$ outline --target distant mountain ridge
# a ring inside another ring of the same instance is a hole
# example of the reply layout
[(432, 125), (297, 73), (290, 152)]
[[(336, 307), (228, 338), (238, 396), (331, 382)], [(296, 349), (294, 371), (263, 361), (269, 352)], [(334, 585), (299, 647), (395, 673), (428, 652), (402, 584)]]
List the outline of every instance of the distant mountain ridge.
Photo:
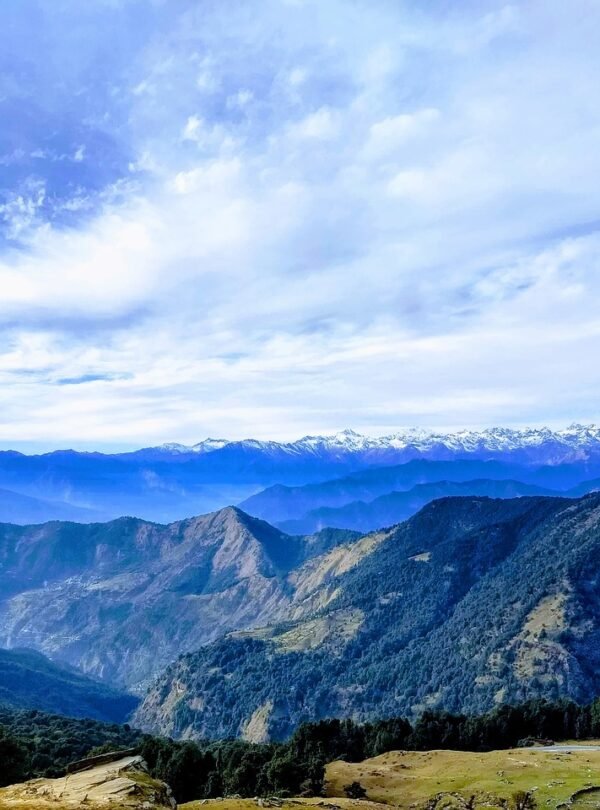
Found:
[(476, 480), (461, 482), (441, 481), (416, 485), (408, 491), (390, 492), (380, 496), (369, 502), (355, 501), (336, 508), (324, 507), (311, 510), (300, 518), (280, 522), (278, 525), (282, 530), (295, 533), (316, 531), (325, 526), (345, 528), (367, 532), (399, 523), (411, 517), (430, 502), (441, 498), (463, 496), (481, 496), (506, 499), (537, 495), (551, 496), (559, 494), (555, 491), (513, 480)]
[(433, 499), (454, 495), (483, 495), (506, 498), (527, 495), (553, 495), (562, 494), (575, 497), (600, 489), (600, 463), (592, 461), (542, 466), (521, 465), (502, 461), (483, 461), (470, 459), (442, 460), (415, 459), (404, 464), (369, 468), (338, 479), (298, 486), (274, 485), (241, 502), (240, 508), (275, 525), (288, 533), (304, 533), (317, 530), (324, 526), (367, 531), (397, 523), (411, 516)]
[[(192, 446), (170, 444), (123, 453), (108, 454), (65, 450), (38, 455), (27, 455), (13, 451), (0, 451), (0, 489), (13, 493), (14, 503), (0, 496), (0, 520), (28, 524), (47, 519), (108, 520), (127, 515), (165, 523), (216, 510), (230, 504), (237, 504), (272, 485), (299, 486), (328, 481), (372, 468), (405, 464), (415, 460), (439, 461), (495, 461), (524, 468), (524, 473), (508, 477), (541, 486), (545, 483), (522, 478), (531, 467), (577, 465), (583, 472), (577, 482), (600, 476), (600, 427), (573, 425), (563, 430), (494, 428), (482, 431), (462, 431), (444, 434), (414, 429), (375, 438), (348, 430), (329, 436), (307, 436), (295, 442), (207, 439)], [(25, 498), (33, 499), (28, 508)]]
[(46, 522), (50, 520), (67, 520), (87, 522), (99, 519), (100, 515), (92, 510), (58, 501), (50, 501), (21, 494), (10, 490), (0, 489), (0, 518), (5, 522), (21, 524)]
[(246, 448), (272, 454), (320, 455), (335, 454), (379, 454), (387, 452), (403, 455), (407, 458), (422, 457), (442, 458), (478, 455), (493, 458), (502, 455), (520, 454), (523, 459), (538, 463), (558, 462), (582, 459), (600, 453), (600, 427), (593, 424), (583, 425), (575, 423), (564, 429), (534, 428), (515, 429), (496, 427), (479, 431), (465, 430), (443, 433), (414, 428), (379, 437), (364, 435), (350, 429), (329, 435), (306, 436), (298, 440), (289, 442), (263, 441), (252, 439), (230, 441), (223, 439), (207, 439), (191, 446), (171, 443), (134, 452), (134, 454), (155, 453), (190, 455), (211, 453), (229, 447)]

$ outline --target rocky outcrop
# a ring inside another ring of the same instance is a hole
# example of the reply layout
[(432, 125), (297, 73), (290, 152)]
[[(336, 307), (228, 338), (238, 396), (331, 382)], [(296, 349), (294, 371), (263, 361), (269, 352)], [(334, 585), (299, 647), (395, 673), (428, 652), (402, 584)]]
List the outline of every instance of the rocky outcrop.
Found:
[(99, 810), (109, 807), (121, 810), (176, 810), (177, 806), (169, 786), (150, 777), (143, 759), (137, 755), (123, 756), (123, 752), (111, 756), (109, 761), (86, 768), (57, 779), (37, 779), (24, 783), (10, 786), (0, 790), (0, 807), (26, 810), (50, 808), (57, 810), (85, 807), (89, 810)]

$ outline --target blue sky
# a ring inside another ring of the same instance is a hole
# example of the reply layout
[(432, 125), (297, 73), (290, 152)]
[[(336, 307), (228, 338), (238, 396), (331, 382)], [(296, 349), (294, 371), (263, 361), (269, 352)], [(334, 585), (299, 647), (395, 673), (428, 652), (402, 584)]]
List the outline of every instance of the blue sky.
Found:
[(328, 0), (155, 0), (23, 0), (3, 4), (0, 13), (0, 328), (0, 444), (17, 447), (130, 447), (167, 441), (195, 442), (206, 436), (288, 438), (347, 427), (379, 435), (406, 425), (449, 427), (594, 421), (600, 399), (600, 90), (600, 6), (590, 0), (509, 3)]

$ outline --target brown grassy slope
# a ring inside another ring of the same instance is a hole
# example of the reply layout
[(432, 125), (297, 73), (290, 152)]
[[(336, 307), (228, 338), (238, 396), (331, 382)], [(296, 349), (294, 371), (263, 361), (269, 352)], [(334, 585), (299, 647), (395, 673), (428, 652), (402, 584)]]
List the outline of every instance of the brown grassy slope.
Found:
[[(567, 752), (519, 749), (486, 753), (470, 753), (451, 751), (411, 752), (393, 752), (359, 763), (333, 762), (326, 769), (326, 792), (328, 797), (344, 796), (344, 786), (356, 781), (364, 787), (370, 800), (402, 808), (422, 807), (435, 796), (440, 796), (439, 807), (459, 807), (472, 796), (476, 797), (475, 807), (503, 807), (517, 791), (531, 792), (540, 808), (559, 808), (574, 797), (581, 803), (592, 796), (589, 788), (600, 788), (600, 751), (582, 750)], [(600, 807), (599, 792), (594, 798), (596, 808)], [(574, 805), (583, 809), (587, 804)]]

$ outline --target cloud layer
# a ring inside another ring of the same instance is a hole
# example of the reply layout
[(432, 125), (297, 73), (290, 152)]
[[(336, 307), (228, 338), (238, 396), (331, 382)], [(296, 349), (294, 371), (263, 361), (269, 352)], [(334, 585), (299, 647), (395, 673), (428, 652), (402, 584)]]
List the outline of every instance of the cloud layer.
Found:
[(72, 0), (52, 3), (25, 1), (1, 12), (4, 69), (0, 89), (6, 127), (0, 142), (0, 320), (1, 442), (6, 446), (132, 446), (169, 440), (192, 442), (209, 435), (285, 438), (347, 426), (378, 434), (409, 424), (461, 426), (594, 420), (600, 398), (600, 249), (599, 62), (600, 9), (592, 2), (430, 4), (329, 0), (266, 0), (259, 6), (230, 1), (176, 3), (96, 0), (83, 10)]

